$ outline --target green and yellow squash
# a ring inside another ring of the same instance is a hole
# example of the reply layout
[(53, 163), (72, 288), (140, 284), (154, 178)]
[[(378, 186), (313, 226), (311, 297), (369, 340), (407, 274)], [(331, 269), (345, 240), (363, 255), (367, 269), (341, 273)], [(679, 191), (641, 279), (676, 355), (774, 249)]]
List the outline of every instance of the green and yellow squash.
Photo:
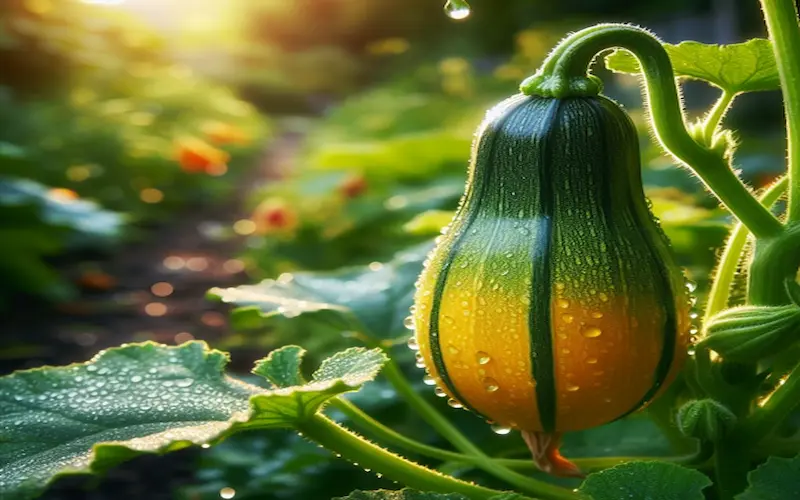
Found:
[(686, 355), (690, 326), (690, 305), (683, 275), (674, 261), (668, 241), (651, 214), (643, 191), (637, 133), (627, 114), (609, 98), (597, 97), (558, 99), (517, 95), (492, 108), (476, 134), (465, 195), (453, 220), (430, 255), (419, 280), (412, 317), (421, 360), (436, 383), (453, 401), (502, 427), (520, 430), (529, 442), (537, 436), (549, 441), (563, 432), (584, 429), (610, 422), (643, 407), (674, 378)]

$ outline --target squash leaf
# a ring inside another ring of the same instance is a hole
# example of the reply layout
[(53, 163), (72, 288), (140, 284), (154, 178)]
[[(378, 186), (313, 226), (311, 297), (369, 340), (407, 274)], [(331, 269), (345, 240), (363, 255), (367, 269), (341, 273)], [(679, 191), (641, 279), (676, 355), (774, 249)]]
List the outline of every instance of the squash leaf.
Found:
[[(423, 492), (407, 488), (395, 491), (391, 490), (355, 491), (344, 497), (337, 497), (332, 500), (469, 500), (468, 497), (458, 493), (445, 493)], [(489, 500), (515, 500), (518, 498), (525, 498), (520, 495), (513, 493), (491, 496)]]
[[(27, 500), (38, 496), (50, 482), (61, 475), (100, 472), (142, 453), (163, 453), (216, 440), (240, 429), (286, 427), (315, 414), (329, 399), (342, 393), (355, 390), (375, 376), (386, 358), (380, 351), (357, 348), (344, 351), (323, 362), (309, 383), (266, 390), (236, 380), (223, 373), (228, 355), (209, 348), (202, 342), (190, 342), (174, 348), (151, 343), (129, 345), (101, 352), (90, 362), (62, 367), (47, 367), (19, 372), (0, 378), (0, 498)], [(268, 375), (283, 382), (296, 382), (303, 350), (293, 345), (259, 363), (255, 373)]]
[[(682, 42), (676, 45), (663, 44), (669, 55), (676, 77), (701, 80), (734, 94), (743, 92), (764, 91), (778, 89), (780, 85), (778, 72), (770, 40), (756, 38), (743, 43), (727, 45), (712, 45), (691, 41)], [(606, 57), (606, 66), (611, 70), (619, 73), (638, 74), (642, 71), (637, 60), (630, 52), (619, 48)]]
[(708, 477), (696, 471), (672, 463), (652, 461), (653, 462), (631, 462), (589, 475), (578, 490), (587, 494), (594, 500), (618, 500), (622, 498), (631, 498), (655, 500), (705, 500), (702, 490), (712, 484)]
[(228, 289), (215, 288), (209, 291), (209, 297), (239, 306), (233, 313), (234, 322), (238, 315), (246, 317), (248, 324), (253, 327), (255, 313), (267, 322), (274, 317), (296, 318), (310, 323), (309, 329), (321, 324), (328, 328), (332, 327), (341, 332), (355, 332), (368, 338), (372, 343), (383, 340), (396, 341), (409, 335), (403, 324), (413, 302), (414, 284), (422, 268), (422, 263), (432, 246), (427, 243), (399, 253), (388, 263), (357, 266), (331, 272), (302, 272), (282, 275), (276, 280), (267, 280), (255, 285), (245, 285)]
[(800, 455), (790, 459), (775, 457), (771, 457), (763, 464), (748, 474), (749, 486), (744, 492), (736, 496), (736, 500), (783, 500), (791, 498), (800, 498)]

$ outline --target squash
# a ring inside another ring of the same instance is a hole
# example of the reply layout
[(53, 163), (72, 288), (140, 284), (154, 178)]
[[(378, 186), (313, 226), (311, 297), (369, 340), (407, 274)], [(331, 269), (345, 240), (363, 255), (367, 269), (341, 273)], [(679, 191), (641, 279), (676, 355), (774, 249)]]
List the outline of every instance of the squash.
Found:
[(637, 133), (629, 117), (616, 103), (602, 96), (558, 99), (519, 94), (491, 109), (475, 137), (466, 190), (455, 216), (433, 250), (418, 281), (412, 317), (419, 357), (439, 390), (451, 398), (451, 406), (462, 406), (493, 422), (498, 430), (519, 429), (534, 452), (543, 468), (569, 475), (574, 471), (559, 463), (558, 444), (560, 433), (593, 427), (618, 419), (648, 404), (675, 376), (685, 358), (690, 337), (690, 303), (683, 275), (672, 255), (670, 245), (650, 211), (642, 186)]

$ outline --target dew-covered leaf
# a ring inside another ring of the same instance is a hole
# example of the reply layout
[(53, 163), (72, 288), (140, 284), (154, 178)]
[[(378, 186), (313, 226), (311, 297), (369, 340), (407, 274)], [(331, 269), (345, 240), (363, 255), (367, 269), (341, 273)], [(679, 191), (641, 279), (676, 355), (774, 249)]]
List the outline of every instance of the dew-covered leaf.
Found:
[[(269, 390), (246, 384), (223, 374), (228, 355), (208, 348), (202, 342), (191, 342), (175, 348), (151, 343), (124, 346), (102, 352), (89, 362), (65, 367), (48, 367), (15, 373), (0, 379), (0, 498), (29, 499), (38, 495), (49, 482), (63, 474), (99, 472), (141, 453), (163, 453), (195, 444), (202, 444), (243, 429), (286, 427), (313, 415), (332, 397), (355, 390), (375, 376), (386, 359), (382, 351), (357, 348), (344, 351), (324, 361), (310, 382)], [(304, 350), (290, 346), (260, 363), (255, 371), (260, 375), (269, 374), (274, 383), (303, 382), (298, 372)]]
[(440, 233), (442, 229), (450, 223), (454, 217), (455, 212), (448, 210), (428, 210), (416, 216), (404, 225), (404, 230), (410, 234), (419, 235), (435, 235)]
[(165, 347), (150, 343), (107, 350), (99, 354), (91, 362), (63, 367), (48, 367), (15, 373), (0, 379), (0, 497), (20, 499), (33, 497), (53, 478), (60, 474), (103, 470), (138, 453), (168, 451), (214, 439), (231, 426), (231, 419), (246, 419), (249, 407), (248, 398), (261, 390), (225, 376), (222, 371), (227, 361), (226, 355), (196, 342), (177, 347)]
[(309, 328), (313, 328), (314, 324), (323, 324), (341, 331), (351, 331), (363, 334), (373, 339), (395, 339), (408, 335), (402, 321), (409, 315), (409, 309), (413, 302), (414, 284), (422, 268), (422, 263), (432, 246), (427, 243), (399, 253), (388, 263), (353, 267), (331, 272), (304, 272), (283, 275), (276, 280), (266, 280), (258, 284), (225, 289), (215, 288), (209, 292), (210, 297), (242, 307), (233, 314), (247, 314), (252, 324), (253, 311), (257, 311), (264, 319), (280, 316), (299, 319), (309, 323)]
[[(685, 78), (702, 80), (733, 93), (779, 89), (780, 82), (770, 40), (756, 38), (746, 42), (728, 45), (712, 45), (691, 41), (686, 41), (676, 45), (664, 44), (673, 66), (673, 70), (676, 76)], [(641, 72), (638, 60), (629, 52), (621, 49), (615, 51), (606, 57), (606, 66), (615, 72), (637, 74)]]
[(708, 477), (699, 472), (672, 463), (653, 461), (649, 462), (631, 462), (588, 475), (578, 491), (587, 494), (594, 500), (618, 500), (623, 498), (657, 500), (705, 500), (702, 490), (712, 484)]
[(737, 496), (735, 500), (784, 500), (796, 498), (800, 498), (800, 455), (793, 458), (770, 457), (766, 462), (748, 474), (749, 486), (744, 492)]

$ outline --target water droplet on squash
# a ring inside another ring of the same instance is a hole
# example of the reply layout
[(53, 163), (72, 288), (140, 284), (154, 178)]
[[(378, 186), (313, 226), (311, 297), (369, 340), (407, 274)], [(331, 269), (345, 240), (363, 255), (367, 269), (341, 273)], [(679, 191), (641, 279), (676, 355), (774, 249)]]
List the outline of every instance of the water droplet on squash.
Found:
[(566, 390), (570, 392), (575, 392), (579, 390), (580, 388), (579, 386), (571, 383), (568, 383), (566, 387)]
[(590, 364), (594, 364), (598, 363), (598, 359), (594, 357), (590, 357), (586, 359), (586, 363)]
[(476, 357), (479, 364), (482, 365), (488, 364), (491, 360), (489, 354), (483, 351), (479, 351), (476, 353)]
[(443, 318), (444, 322), (448, 325), (452, 325), (456, 322), (455, 321), (451, 316), (446, 316), (446, 314)]
[(492, 426), (491, 424), (491, 429), (495, 434), (502, 435), (506, 435), (510, 433), (512, 429), (510, 427), (504, 426), (497, 424), (493, 424)]
[(403, 323), (406, 329), (413, 330), (415, 326), (414, 323), (414, 318), (413, 316), (409, 316), (404, 319)]
[(603, 317), (603, 313), (599, 311), (595, 311), (590, 313), (591, 317), (595, 319), (599, 319)]
[(574, 318), (572, 315), (564, 313), (561, 317), (564, 322), (568, 324), (572, 323), (574, 319)]
[(436, 384), (436, 382), (434, 378), (429, 375), (426, 375), (423, 379), (423, 383), (427, 385), (432, 386)]
[(456, 400), (451, 398), (452, 399), (448, 399), (447, 404), (451, 407), (456, 409), (460, 409), (464, 407), (462, 404)]
[(434, 394), (438, 397), (446, 397), (447, 395), (443, 389), (439, 387), (436, 387), (434, 390)]
[(408, 340), (407, 344), (409, 349), (413, 351), (418, 351), (419, 349), (420, 348), (415, 336), (411, 336)]
[(609, 299), (608, 295), (606, 293), (600, 292), (598, 295), (599, 299), (604, 302), (607, 302)]
[(595, 338), (599, 337), (602, 333), (601, 329), (595, 326), (588, 325), (581, 329), (581, 334), (586, 338)]
[(485, 377), (482, 382), (484, 386), (484, 389), (488, 392), (496, 392), (500, 388), (496, 380), (490, 377)]
[(456, 354), (457, 354), (460, 352), (458, 348), (454, 345), (453, 344), (449, 344), (448, 347), (448, 352), (455, 355)]
[(566, 299), (561, 298), (557, 299), (557, 304), (559, 308), (565, 309), (569, 307), (570, 303), (567, 299)]

